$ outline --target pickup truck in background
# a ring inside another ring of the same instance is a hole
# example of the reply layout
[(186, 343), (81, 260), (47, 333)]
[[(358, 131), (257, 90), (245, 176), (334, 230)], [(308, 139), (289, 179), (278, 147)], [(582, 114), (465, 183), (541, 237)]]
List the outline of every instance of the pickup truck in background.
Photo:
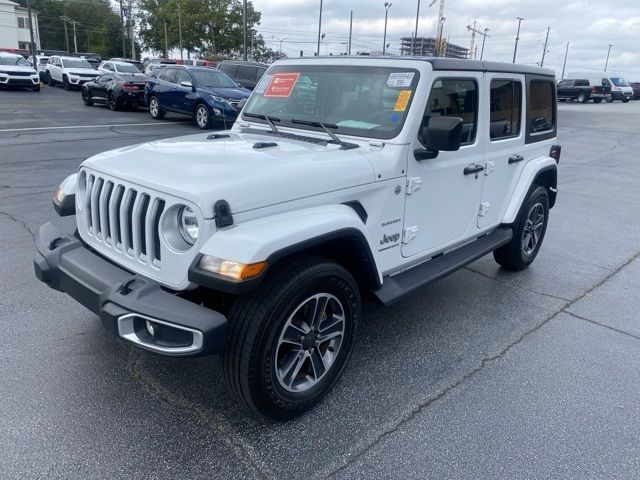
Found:
[(599, 103), (611, 96), (611, 87), (602, 86), (602, 83), (598, 83), (593, 80), (585, 79), (566, 79), (559, 82), (557, 86), (557, 95), (558, 101), (576, 101), (580, 103), (585, 103), (592, 99), (595, 103)]

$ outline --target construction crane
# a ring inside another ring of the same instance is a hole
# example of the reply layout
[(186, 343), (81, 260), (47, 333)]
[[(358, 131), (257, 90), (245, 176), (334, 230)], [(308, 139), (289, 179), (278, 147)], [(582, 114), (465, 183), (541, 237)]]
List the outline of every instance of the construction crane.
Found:
[[(444, 10), (445, 0), (440, 0), (439, 12), (438, 17), (437, 25), (436, 46), (436, 50), (435, 55), (440, 57), (441, 53), (441, 47), (443, 30), (444, 22)], [(429, 5), (429, 7), (433, 6), (437, 0), (433, 0)]]
[(483, 46), (481, 56), (482, 60), (484, 48), (484, 44), (486, 37), (490, 37), (487, 32), (489, 30), (488, 28), (482, 29), (477, 29), (477, 23), (478, 22), (474, 21), (473, 26), (467, 25), (467, 29), (472, 32), (470, 49), (469, 52), (469, 57), (470, 59), (473, 52), (475, 38), (475, 34), (483, 35)]
[(471, 40), (469, 50), (469, 59), (472, 59), (473, 55), (474, 49), (476, 30), (477, 20), (476, 22), (474, 19), (473, 26), (468, 25), (467, 27), (468, 31), (471, 31)]

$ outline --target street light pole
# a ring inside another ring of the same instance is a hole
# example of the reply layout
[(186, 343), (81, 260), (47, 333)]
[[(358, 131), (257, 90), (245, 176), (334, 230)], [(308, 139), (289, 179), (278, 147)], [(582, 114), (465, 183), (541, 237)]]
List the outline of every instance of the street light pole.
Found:
[(411, 55), (415, 55), (414, 45), (417, 40), (418, 24), (419, 20), (420, 4), (420, 0), (418, 0), (417, 3), (416, 19), (415, 26), (415, 30), (414, 34), (412, 38), (411, 47)]
[(613, 44), (609, 44), (608, 47), (608, 51), (606, 60), (605, 64), (605, 68), (604, 71), (606, 72), (608, 67), (608, 63), (610, 55), (611, 50), (613, 46)]
[(247, 0), (243, 0), (243, 11), (242, 9), (243, 15), (243, 60), (247, 62)]
[(568, 40), (566, 47), (566, 49), (564, 59), (561, 79), (564, 79), (565, 72), (569, 46), (569, 42)]
[(350, 14), (350, 18), (349, 37), (347, 54), (350, 55), (351, 55), (352, 34), (353, 11), (353, 10), (351, 10)]
[(512, 63), (516, 64), (516, 56), (519, 39), (520, 30), (521, 26), (521, 22), (525, 19), (521, 17), (517, 17), (518, 23), (517, 33), (515, 41), (514, 52), (513, 57), (513, 61)]
[(119, 0), (120, 11), (121, 27), (122, 52), (122, 58), (126, 58), (125, 34), (124, 27), (124, 17), (122, 0)]
[(385, 11), (385, 23), (384, 27), (383, 46), (383, 55), (387, 54), (386, 53), (386, 35), (387, 29), (388, 13), (389, 9), (392, 5), (392, 3), (386, 2), (384, 3)]
[(482, 62), (483, 58), (483, 55), (485, 44), (486, 39), (489, 28), (485, 28), (484, 30), (482, 46), (481, 51), (481, 55), (480, 59)]
[(540, 67), (543, 67), (547, 49), (549, 35), (550, 29), (551, 27), (549, 26), (547, 30), (544, 47), (543, 53), (541, 61)]
[(318, 27), (317, 48), (317, 50), (316, 55), (319, 56), (320, 54), (321, 31), (322, 20), (323, 0), (320, 0), (319, 22)]
[(182, 36), (182, 32), (181, 11), (181, 3), (179, 0), (178, 5), (178, 16), (179, 36), (179, 40), (180, 58), (182, 61), (183, 57)]

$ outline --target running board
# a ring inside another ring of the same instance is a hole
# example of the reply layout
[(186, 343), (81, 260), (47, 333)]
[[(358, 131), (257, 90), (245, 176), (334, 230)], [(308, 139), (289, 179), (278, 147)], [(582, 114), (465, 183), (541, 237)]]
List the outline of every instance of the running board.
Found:
[(377, 298), (385, 305), (391, 304), (418, 288), (440, 279), (506, 244), (512, 239), (513, 233), (512, 229), (507, 227), (500, 227), (495, 231), (459, 248), (435, 257), (425, 262), (393, 276), (386, 276), (380, 289), (374, 292)]

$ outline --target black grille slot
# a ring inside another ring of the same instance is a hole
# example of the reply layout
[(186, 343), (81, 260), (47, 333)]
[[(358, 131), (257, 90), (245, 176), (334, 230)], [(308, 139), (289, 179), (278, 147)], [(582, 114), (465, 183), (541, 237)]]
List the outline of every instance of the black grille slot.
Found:
[(145, 226), (146, 222), (146, 217), (150, 201), (150, 196), (146, 194), (142, 194), (142, 203), (138, 220), (140, 228), (140, 246), (142, 254), (146, 255), (147, 251), (146, 244), (146, 230)]
[(126, 220), (128, 224), (128, 244), (130, 248), (133, 248), (133, 211), (135, 200), (137, 196), (137, 192), (134, 190), (130, 190), (131, 193), (129, 197), (129, 203), (127, 209)]
[(87, 176), (87, 181), (85, 193), (86, 197), (86, 209), (87, 221), (89, 230), (91, 230), (93, 226), (92, 219), (92, 211), (93, 207), (92, 204), (91, 199), (95, 178), (93, 175)]
[(162, 214), (165, 206), (165, 200), (159, 200), (154, 220), (153, 229), (154, 253), (154, 260), (160, 261), (161, 259), (160, 236), (159, 232), (160, 220)]
[(121, 184), (116, 187), (115, 198), (115, 210), (116, 214), (114, 219), (116, 224), (112, 226), (112, 238), (114, 245), (122, 242), (122, 238), (120, 221), (120, 217), (118, 213), (120, 209), (125, 189)]
[(103, 178), (98, 178), (95, 183), (92, 195), (92, 203), (94, 203), (93, 201), (95, 198), (95, 203), (92, 207), (92, 216), (95, 216), (94, 235), (99, 236), (101, 232), (100, 214), (99, 207), (99, 201), (101, 192), (104, 182)]
[(104, 204), (106, 208), (105, 211), (106, 215), (105, 216), (105, 223), (102, 227), (103, 232), (102, 232), (104, 240), (111, 238), (111, 227), (109, 219), (109, 210), (108, 208), (114, 185), (112, 181), (107, 181), (105, 188), (105, 197)]

